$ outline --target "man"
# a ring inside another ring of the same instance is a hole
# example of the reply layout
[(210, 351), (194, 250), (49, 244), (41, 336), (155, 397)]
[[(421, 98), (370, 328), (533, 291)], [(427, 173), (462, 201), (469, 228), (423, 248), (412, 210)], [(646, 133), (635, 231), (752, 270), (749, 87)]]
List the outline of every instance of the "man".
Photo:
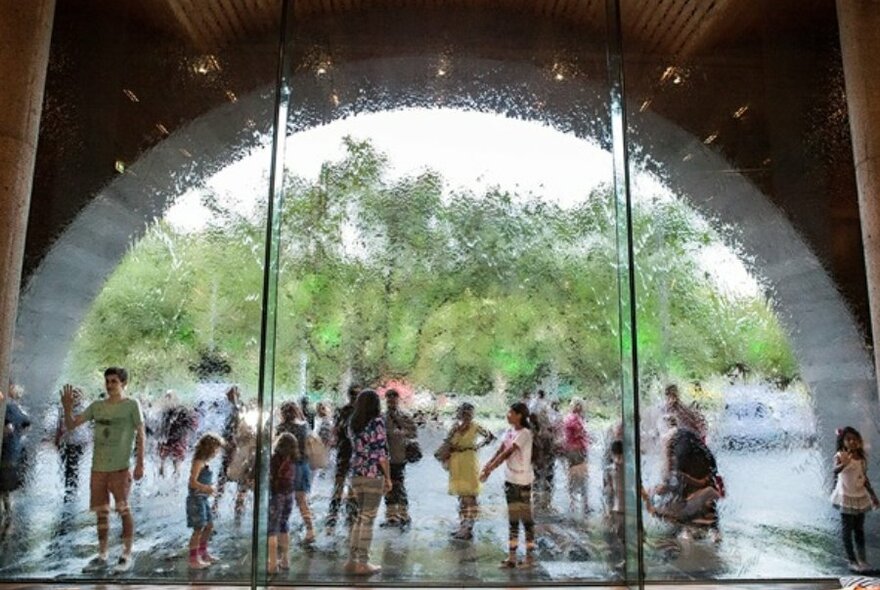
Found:
[(385, 502), (386, 506), (385, 521), (379, 526), (384, 527), (409, 527), (411, 520), (408, 511), (408, 499), (405, 487), (406, 449), (407, 443), (416, 437), (417, 431), (414, 420), (409, 416), (400, 410), (400, 393), (394, 389), (389, 389), (385, 395), (387, 411), (385, 416), (387, 439), (390, 461), (390, 473), (392, 484), (391, 490), (385, 494)]
[[(90, 509), (96, 513), (99, 546), (98, 553), (84, 568), (84, 572), (92, 572), (108, 565), (108, 546), (110, 495), (114, 497), (115, 507), (122, 520), (123, 553), (112, 571), (119, 573), (130, 571), (133, 563), (131, 554), (134, 534), (134, 523), (128, 502), (132, 478), (141, 480), (144, 472), (145, 430), (140, 406), (136, 400), (124, 396), (128, 380), (128, 371), (119, 367), (109, 367), (104, 373), (107, 397), (89, 405), (82, 414), (74, 415), (75, 388), (68, 384), (63, 387), (62, 398), (66, 428), (69, 432), (88, 422), (94, 423), (94, 446), (90, 487)], [(129, 471), (133, 445), (136, 441), (136, 462), (133, 474)]]
[[(339, 510), (342, 503), (343, 495), (349, 470), (352, 451), (351, 441), (348, 437), (348, 423), (354, 409), (354, 401), (361, 390), (360, 386), (353, 384), (347, 390), (348, 403), (337, 410), (334, 419), (333, 432), (337, 450), (334, 488), (329, 507), (326, 523), (326, 527), (331, 530), (336, 526)], [(353, 499), (349, 498), (346, 502), (346, 520), (349, 525), (353, 524), (357, 509)]]
[(310, 400), (308, 396), (302, 396), (300, 402), (300, 406), (306, 421), (308, 423), (310, 430), (314, 430), (316, 414), (314, 410), (311, 408), (311, 404)]

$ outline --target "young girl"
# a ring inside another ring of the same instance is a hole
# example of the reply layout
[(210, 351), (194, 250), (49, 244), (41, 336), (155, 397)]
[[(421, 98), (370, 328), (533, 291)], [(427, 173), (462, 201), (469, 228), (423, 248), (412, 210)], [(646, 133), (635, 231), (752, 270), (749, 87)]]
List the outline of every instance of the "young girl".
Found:
[(314, 542), (315, 538), (312, 515), (309, 502), (309, 495), (311, 490), (312, 472), (308, 459), (306, 449), (307, 439), (311, 433), (311, 429), (300, 405), (290, 401), (282, 404), (281, 409), (281, 419), (276, 429), (278, 433), (290, 433), (296, 438), (298, 445), (298, 459), (295, 466), (295, 500), (306, 528), (306, 536), (303, 541), (306, 545)]
[(186, 500), (187, 527), (194, 529), (189, 542), (189, 566), (194, 569), (203, 569), (218, 560), (208, 553), (207, 545), (213, 529), (213, 516), (209, 501), (209, 497), (215, 494), (213, 474), (208, 463), (224, 445), (223, 439), (215, 434), (209, 433), (202, 436), (195, 448), (189, 480), (189, 493)]
[[(485, 482), (494, 469), (506, 461), (505, 478), (505, 494), (508, 506), (509, 526), (509, 555), (501, 564), (501, 568), (512, 568), (518, 566), (529, 569), (535, 565), (535, 546), (534, 523), (532, 512), (532, 485), (534, 481), (534, 471), (532, 465), (532, 449), (533, 433), (530, 427), (530, 413), (525, 403), (518, 402), (510, 406), (506, 419), (512, 428), (506, 433), (499, 449), (481, 472), (480, 481)], [(520, 524), (524, 530), (526, 541), (526, 559), (517, 565), (517, 558)]]
[(278, 436), (270, 461), (270, 489), (268, 515), (268, 574), (278, 573), (279, 569), (285, 570), (289, 569), (288, 553), (289, 549), (289, 522), (293, 507), (296, 485), (297, 463), (300, 459), (299, 445), (295, 436), (289, 433), (283, 433)]
[(459, 509), (460, 527), (451, 535), (458, 540), (471, 540), (473, 536), (473, 528), (478, 512), (477, 497), (480, 491), (479, 474), (478, 449), (492, 443), (496, 437), (474, 420), (474, 406), (469, 403), (462, 403), (457, 410), (457, 421), (453, 426), (447, 438), (449, 442), (449, 457), (448, 461), (449, 477), (448, 491), (450, 495), (456, 495), (459, 499)]
[[(851, 571), (862, 572), (871, 568), (865, 561), (865, 540), (864, 531), (865, 513), (880, 506), (880, 503), (866, 476), (867, 461), (860, 433), (850, 426), (837, 430), (837, 452), (834, 458), (834, 473), (836, 477), (836, 484), (831, 496), (832, 503), (841, 512), (843, 541), (849, 564)], [(853, 537), (855, 541), (855, 552), (853, 546)]]

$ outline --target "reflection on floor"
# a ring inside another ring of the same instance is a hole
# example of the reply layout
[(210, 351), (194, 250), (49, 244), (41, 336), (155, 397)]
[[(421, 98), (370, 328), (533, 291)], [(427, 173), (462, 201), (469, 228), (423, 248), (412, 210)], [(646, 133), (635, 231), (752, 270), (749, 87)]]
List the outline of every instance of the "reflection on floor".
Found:
[[(249, 587), (241, 586), (190, 586), (104, 585), (56, 585), (48, 586), (41, 584), (0, 584), (0, 590), (117, 590), (144, 590), (158, 588), (165, 590), (183, 590), (191, 588), (199, 590), (244, 590)], [(815, 583), (757, 584), (750, 584), (682, 585), (676, 584), (648, 585), (659, 590), (675, 588), (684, 588), (691, 590), (835, 590), (840, 588), (839, 584), (832, 581)], [(625, 586), (589, 586), (595, 590), (626, 590)], [(343, 586), (336, 586), (335, 590), (350, 590)], [(301, 589), (307, 590), (311, 587), (297, 586)], [(530, 590), (524, 586), (521, 590)], [(288, 587), (276, 587), (279, 589)], [(349, 589), (354, 590), (355, 586)]]

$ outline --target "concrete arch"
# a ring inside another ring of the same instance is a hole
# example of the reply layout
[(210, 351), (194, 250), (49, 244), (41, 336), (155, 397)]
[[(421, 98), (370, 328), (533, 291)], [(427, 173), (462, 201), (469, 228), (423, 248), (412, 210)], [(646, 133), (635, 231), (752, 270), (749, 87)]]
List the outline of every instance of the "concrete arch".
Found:
[[(274, 89), (269, 87), (208, 113), (161, 142), (97, 195), (58, 239), (23, 292), (17, 324), (14, 372), (17, 380), (47, 404), (61, 376), (67, 352), (91, 304), (129, 247), (189, 183), (203, 178), (265, 142), (272, 121)], [(842, 423), (857, 424), (869, 440), (876, 437), (876, 397), (871, 358), (863, 345), (859, 328), (825, 269), (784, 216), (759, 190), (699, 140), (664, 118), (642, 113), (631, 129), (631, 142), (640, 147), (647, 170), (661, 174), (673, 188), (706, 217), (736, 228), (738, 242), (772, 291), (782, 321), (791, 335), (804, 379), (814, 393), (823, 433)], [(368, 59), (336, 65), (323, 76), (303, 69), (292, 80), (293, 96), (287, 130), (291, 133), (362, 112), (421, 106), (443, 106), (497, 113), (549, 123), (558, 130), (598, 141), (606, 149), (611, 144), (606, 85), (586, 78), (556, 79), (552, 72), (526, 62), (458, 57), (448, 74), (438, 75), (436, 57), (416, 56)]]

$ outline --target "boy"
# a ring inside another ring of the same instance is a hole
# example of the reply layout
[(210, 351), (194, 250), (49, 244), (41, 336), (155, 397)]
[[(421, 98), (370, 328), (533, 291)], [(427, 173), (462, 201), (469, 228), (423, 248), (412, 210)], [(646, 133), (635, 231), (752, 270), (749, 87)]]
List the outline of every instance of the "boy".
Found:
[(83, 572), (89, 572), (106, 566), (108, 562), (108, 546), (110, 495), (114, 498), (116, 510), (122, 519), (123, 552), (113, 571), (119, 573), (130, 571), (133, 563), (131, 554), (134, 532), (134, 522), (127, 502), (133, 475), (129, 472), (133, 442), (137, 443), (136, 463), (133, 478), (138, 481), (143, 477), (144, 469), (145, 432), (140, 406), (136, 400), (124, 396), (129, 374), (124, 368), (110, 367), (104, 373), (107, 398), (93, 402), (80, 415), (73, 415), (75, 388), (68, 384), (63, 387), (62, 396), (65, 424), (68, 432), (87, 422), (94, 422), (94, 447), (90, 486), (90, 509), (96, 513), (99, 548), (98, 555), (86, 565)]

